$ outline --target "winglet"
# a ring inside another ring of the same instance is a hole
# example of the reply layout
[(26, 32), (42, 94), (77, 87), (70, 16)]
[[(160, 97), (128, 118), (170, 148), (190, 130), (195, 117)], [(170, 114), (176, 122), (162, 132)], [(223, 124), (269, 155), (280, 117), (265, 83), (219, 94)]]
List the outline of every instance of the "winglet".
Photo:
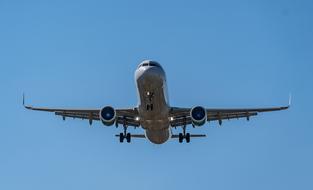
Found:
[(25, 93), (23, 93), (23, 98), (22, 102), (23, 100), (22, 104), (23, 102), (23, 107), (27, 109), (31, 109), (31, 106), (29, 106), (25, 105)]
[(289, 100), (288, 107), (290, 107), (292, 102), (292, 94), (290, 92), (289, 96)]
[(25, 108), (25, 93), (23, 93), (23, 105)]

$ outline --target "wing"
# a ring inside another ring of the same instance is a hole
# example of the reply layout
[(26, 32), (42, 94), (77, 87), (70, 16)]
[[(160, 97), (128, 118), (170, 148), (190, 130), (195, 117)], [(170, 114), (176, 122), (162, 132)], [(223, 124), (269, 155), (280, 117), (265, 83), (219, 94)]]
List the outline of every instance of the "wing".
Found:
[[(284, 110), (288, 109), (290, 106), (290, 102), (288, 106), (280, 107), (259, 108), (229, 109), (206, 109), (207, 111), (207, 121), (219, 121), (220, 126), (221, 125), (223, 120), (237, 119), (241, 118), (245, 118), (249, 121), (251, 116), (255, 116), (262, 112), (268, 112)], [(182, 126), (192, 124), (192, 121), (190, 115), (191, 108), (172, 108), (171, 111), (170, 115), (171, 119), (171, 126), (174, 127)]]
[[(35, 107), (31, 106), (27, 106), (25, 105), (24, 96), (23, 98), (23, 104), (25, 108), (31, 110), (48, 112), (52, 112), (56, 115), (61, 116), (64, 120), (67, 118), (76, 118), (89, 120), (90, 125), (91, 125), (93, 121), (98, 121), (100, 120), (99, 113), (101, 109), (71, 109), (55, 108)], [(128, 126), (130, 126), (139, 127), (140, 125), (139, 121), (135, 119), (138, 117), (138, 110), (135, 108), (131, 109), (116, 109), (117, 118), (116, 119), (116, 124), (122, 124)]]

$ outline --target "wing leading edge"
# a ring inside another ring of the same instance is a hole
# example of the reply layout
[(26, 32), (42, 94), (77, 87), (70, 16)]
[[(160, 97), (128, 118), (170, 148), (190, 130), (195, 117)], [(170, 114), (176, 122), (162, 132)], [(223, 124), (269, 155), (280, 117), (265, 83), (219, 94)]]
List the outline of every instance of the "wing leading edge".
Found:
[[(64, 120), (67, 118), (76, 118), (86, 120), (84, 119), (89, 120), (90, 125), (95, 121), (99, 121), (100, 119), (99, 114), (101, 110), (100, 108), (94, 109), (72, 109), (56, 108), (36, 107), (25, 105), (25, 97), (23, 94), (23, 106), (27, 109), (37, 111), (51, 112), (58, 116), (61, 116)], [(136, 120), (139, 114), (137, 109), (133, 108), (134, 109), (116, 109), (116, 115), (117, 113), (116, 120), (116, 124), (121, 124), (126, 126), (130, 126), (139, 127), (140, 125), (139, 121)]]
[[(251, 108), (229, 109), (216, 109), (214, 108), (206, 109), (207, 113), (207, 121), (219, 121), (220, 126), (221, 125), (223, 120), (237, 119), (241, 118), (245, 118), (249, 121), (251, 116), (255, 116), (262, 112), (268, 112), (285, 110), (289, 108), (291, 104), (291, 97), (290, 97), (288, 106), (279, 107), (259, 108)], [(174, 127), (184, 126), (192, 124), (192, 120), (190, 116), (190, 113), (192, 108), (181, 108), (173, 107), (170, 114), (171, 120), (171, 126)]]

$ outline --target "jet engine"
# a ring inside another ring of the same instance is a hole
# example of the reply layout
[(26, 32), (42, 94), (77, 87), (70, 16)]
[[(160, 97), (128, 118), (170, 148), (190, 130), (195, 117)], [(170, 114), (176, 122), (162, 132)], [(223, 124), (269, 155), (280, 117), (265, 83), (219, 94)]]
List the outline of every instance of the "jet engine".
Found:
[(114, 108), (109, 106), (107, 106), (101, 109), (99, 114), (100, 118), (100, 119), (104, 125), (109, 126), (113, 125), (116, 119), (116, 112)]
[(192, 108), (190, 112), (191, 120), (192, 120), (192, 124), (195, 126), (201, 126), (205, 124), (207, 119), (207, 113), (206, 109), (200, 106), (198, 106), (193, 108)]

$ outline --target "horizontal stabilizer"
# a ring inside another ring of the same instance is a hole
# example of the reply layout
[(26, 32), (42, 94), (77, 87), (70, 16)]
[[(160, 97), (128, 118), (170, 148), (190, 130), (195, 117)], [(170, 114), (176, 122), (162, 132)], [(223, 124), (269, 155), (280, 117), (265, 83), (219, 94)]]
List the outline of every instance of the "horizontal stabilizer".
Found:
[[(131, 134), (131, 137), (134, 138), (145, 138), (147, 137), (143, 134)], [(119, 135), (114, 135), (117, 137), (121, 136), (118, 134)]]
[[(206, 135), (204, 134), (191, 134), (190, 137), (193, 138), (197, 138), (206, 137)], [(179, 138), (179, 135), (172, 135), (172, 138)]]

